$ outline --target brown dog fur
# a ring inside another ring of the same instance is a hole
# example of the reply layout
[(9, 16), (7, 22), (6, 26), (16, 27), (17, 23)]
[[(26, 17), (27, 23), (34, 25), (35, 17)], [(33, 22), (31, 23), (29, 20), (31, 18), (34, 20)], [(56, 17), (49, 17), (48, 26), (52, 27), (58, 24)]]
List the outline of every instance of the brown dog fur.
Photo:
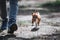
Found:
[[(41, 18), (40, 13), (38, 12), (33, 12), (32, 15), (32, 27), (35, 21), (39, 27), (39, 25), (41, 20)], [(35, 18), (34, 19), (34, 17), (35, 17)]]

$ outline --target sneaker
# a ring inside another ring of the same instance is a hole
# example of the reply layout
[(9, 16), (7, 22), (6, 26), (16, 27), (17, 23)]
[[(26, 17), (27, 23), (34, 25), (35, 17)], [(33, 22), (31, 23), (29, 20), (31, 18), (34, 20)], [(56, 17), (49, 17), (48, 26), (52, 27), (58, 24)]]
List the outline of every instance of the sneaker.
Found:
[(7, 34), (7, 30), (3, 30), (0, 32), (0, 36), (8, 35)]
[(9, 28), (8, 33), (12, 33), (13, 35), (14, 31), (18, 30), (17, 29), (17, 25), (16, 24), (12, 24), (14, 25), (11, 25), (10, 30)]

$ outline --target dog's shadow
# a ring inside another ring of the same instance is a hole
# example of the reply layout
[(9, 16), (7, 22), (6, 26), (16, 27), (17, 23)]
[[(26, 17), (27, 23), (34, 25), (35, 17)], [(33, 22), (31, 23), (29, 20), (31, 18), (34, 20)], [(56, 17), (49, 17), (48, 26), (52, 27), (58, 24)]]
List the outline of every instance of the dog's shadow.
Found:
[(32, 31), (38, 31), (40, 29), (36, 27), (35, 27), (30, 30)]

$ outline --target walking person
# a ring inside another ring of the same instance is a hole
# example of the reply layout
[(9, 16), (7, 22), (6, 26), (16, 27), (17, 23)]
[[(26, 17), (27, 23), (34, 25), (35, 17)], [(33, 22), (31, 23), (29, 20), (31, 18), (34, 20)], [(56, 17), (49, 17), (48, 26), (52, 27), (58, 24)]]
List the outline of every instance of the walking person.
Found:
[(8, 26), (8, 33), (15, 33), (13, 32), (17, 30), (16, 17), (18, 9), (18, 0), (9, 0), (10, 5), (9, 12), (9, 17), (7, 19), (7, 15), (6, 4), (6, 0), (0, 0), (0, 5), (1, 13), (2, 23), (1, 27), (0, 32), (2, 32), (7, 29)]

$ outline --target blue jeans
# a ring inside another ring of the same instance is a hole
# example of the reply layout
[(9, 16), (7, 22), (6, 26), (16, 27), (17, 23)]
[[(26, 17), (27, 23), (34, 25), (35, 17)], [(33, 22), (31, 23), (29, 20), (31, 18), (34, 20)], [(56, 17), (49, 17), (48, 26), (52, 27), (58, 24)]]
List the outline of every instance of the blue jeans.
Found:
[[(18, 0), (11, 0), (9, 1), (10, 2), (10, 8), (9, 8), (9, 18), (7, 18), (7, 10), (6, 13), (4, 13), (2, 14), (2, 12), (1, 11), (2, 25), (1, 25), (1, 29), (4, 30), (8, 27), (9, 28), (11, 27), (11, 25), (16, 24), (16, 15), (17, 15), (17, 10), (18, 10)], [(5, 0), (5, 5), (6, 5), (6, 0)], [(3, 2), (4, 5), (4, 2)], [(6, 9), (4, 10), (5, 11)], [(3, 15), (6, 14), (6, 15)], [(5, 17), (4, 16), (5, 16)]]

